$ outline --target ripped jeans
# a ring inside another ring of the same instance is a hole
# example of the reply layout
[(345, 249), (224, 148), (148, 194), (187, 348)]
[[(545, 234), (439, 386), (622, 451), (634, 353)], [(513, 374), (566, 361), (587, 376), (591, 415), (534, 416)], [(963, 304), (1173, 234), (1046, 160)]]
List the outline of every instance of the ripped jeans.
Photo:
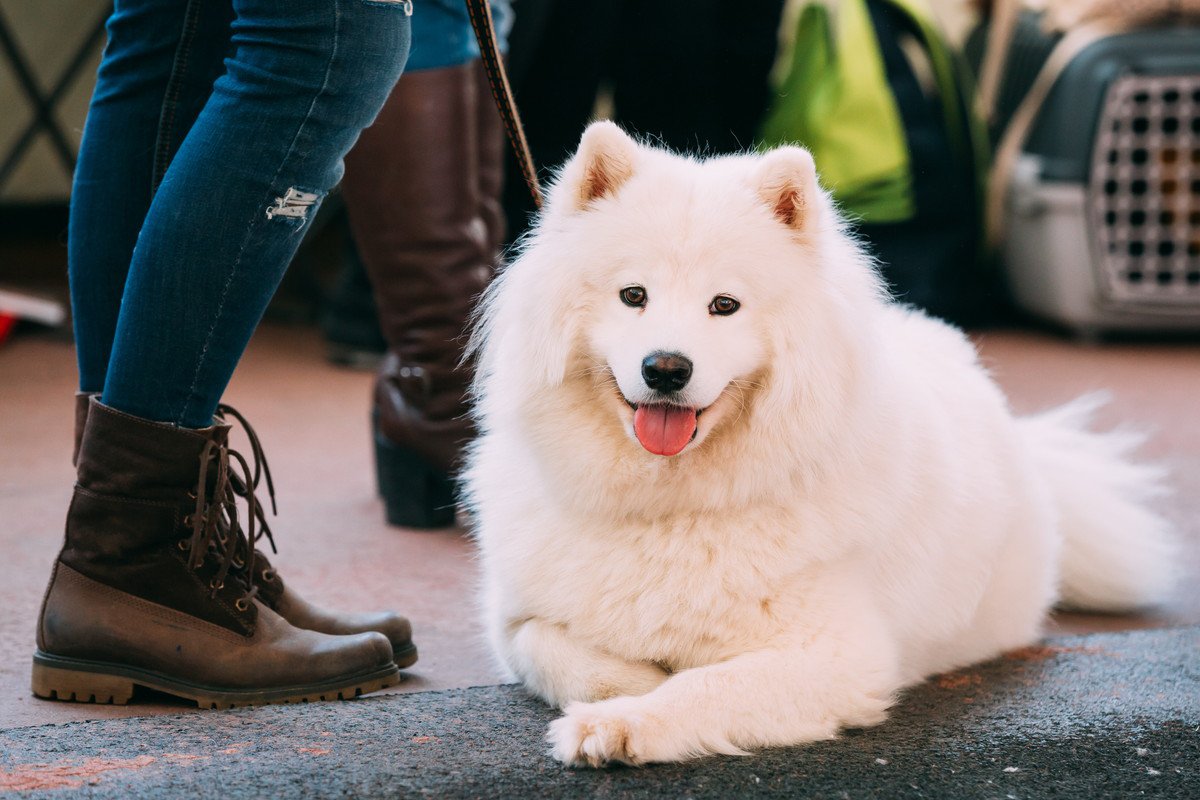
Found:
[(341, 177), (343, 156), (377, 114), (402, 70), (409, 49), (411, 3), (383, 0), (118, 0), (108, 24), (109, 36), (87, 118), (72, 193), (68, 241), (70, 282), (81, 391), (103, 391), (103, 403), (135, 416), (195, 428), (208, 426), (232, 373), (320, 203)]

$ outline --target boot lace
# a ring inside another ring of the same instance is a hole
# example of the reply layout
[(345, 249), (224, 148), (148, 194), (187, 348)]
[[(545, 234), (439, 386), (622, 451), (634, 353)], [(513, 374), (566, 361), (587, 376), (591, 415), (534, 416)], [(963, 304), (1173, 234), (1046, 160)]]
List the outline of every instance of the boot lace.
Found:
[[(192, 530), (186, 546), (189, 551), (188, 564), (191, 569), (199, 569), (209, 554), (217, 559), (218, 568), (209, 585), (213, 598), (233, 575), (246, 590), (235, 604), (239, 611), (245, 611), (258, 592), (252, 567), (255, 547), (261, 538), (266, 538), (273, 552), (277, 552), (273, 535), (267, 522), (264, 507), (255, 494), (264, 477), (273, 515), (276, 511), (274, 487), (266, 457), (257, 434), (245, 418), (231, 406), (220, 404), (217, 414), (235, 419), (244, 431), (250, 444), (251, 464), (240, 452), (215, 439), (209, 439), (200, 455), (200, 468), (196, 491), (191, 493), (195, 500), (195, 511), (184, 520)], [(240, 524), (237, 506), (240, 497), (247, 505), (245, 530)]]

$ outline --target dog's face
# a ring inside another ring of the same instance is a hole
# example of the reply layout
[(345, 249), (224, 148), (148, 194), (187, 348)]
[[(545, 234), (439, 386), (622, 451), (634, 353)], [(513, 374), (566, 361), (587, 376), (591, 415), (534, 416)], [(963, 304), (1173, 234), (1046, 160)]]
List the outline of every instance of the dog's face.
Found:
[(782, 257), (771, 249), (793, 247), (800, 208), (816, 199), (816, 180), (811, 158), (801, 150), (780, 151), (766, 172), (747, 168), (749, 159), (729, 159), (727, 164), (709, 163), (703, 173), (697, 163), (639, 147), (615, 126), (603, 123), (590, 127), (553, 200), (562, 225), (581, 234), (578, 285), (589, 293), (583, 343), (593, 362), (612, 377), (611, 407), (627, 433), (652, 455), (671, 457), (698, 446), (729, 415), (741, 411), (758, 378), (768, 371), (770, 324), (777, 298), (770, 295), (796, 282), (778, 274)]
[(693, 253), (679, 238), (656, 247), (640, 237), (605, 248), (612, 266), (598, 266), (588, 284), (591, 312), (582, 338), (594, 364), (611, 377), (608, 407), (620, 418), (625, 429), (648, 453), (671, 457), (699, 444), (724, 415), (740, 406), (743, 391), (763, 369), (766, 353), (761, 298), (754, 282), (740, 279), (732, 264), (723, 263), (731, 254), (712, 247)]
[[(800, 148), (783, 148), (767, 154), (726, 157), (700, 162), (639, 145), (610, 123), (596, 123), (584, 135), (579, 150), (560, 175), (536, 230), (519, 257), (490, 291), (479, 336), (484, 340), (483, 405), (501, 412), (527, 408), (541, 442), (571, 441), (577, 450), (620, 429), (628, 453), (647, 459), (685, 455), (753, 413), (769, 428), (762, 406), (795, 419), (797, 389), (817, 398), (832, 381), (817, 373), (840, 369), (838, 349), (820, 341), (834, 335), (829, 312), (838, 306), (836, 280), (822, 262), (839, 259), (826, 245), (845, 242), (827, 199), (819, 188), (811, 156)], [(804, 341), (814, 348), (797, 354), (797, 345)]]

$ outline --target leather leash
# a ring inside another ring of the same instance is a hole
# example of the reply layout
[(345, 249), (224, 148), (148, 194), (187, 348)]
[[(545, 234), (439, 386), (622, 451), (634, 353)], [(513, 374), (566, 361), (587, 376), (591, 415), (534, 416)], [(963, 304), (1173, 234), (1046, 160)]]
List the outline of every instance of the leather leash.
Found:
[(488, 0), (465, 0), (471, 22), (478, 44), (485, 70), (495, 103), (502, 119), (508, 140), (516, 157), (519, 169), (533, 199), (535, 207), (541, 208), (543, 199), (533, 160), (516, 106), (496, 39), (494, 24)]

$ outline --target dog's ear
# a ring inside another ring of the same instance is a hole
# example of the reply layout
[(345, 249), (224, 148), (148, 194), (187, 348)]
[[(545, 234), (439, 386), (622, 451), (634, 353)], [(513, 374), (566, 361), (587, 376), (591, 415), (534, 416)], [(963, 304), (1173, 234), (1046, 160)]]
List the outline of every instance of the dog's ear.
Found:
[(814, 162), (810, 153), (801, 147), (788, 146), (772, 150), (763, 156), (754, 174), (753, 184), (760, 198), (783, 224), (794, 230), (801, 231), (813, 223), (818, 210), (819, 190)]
[(577, 152), (564, 169), (560, 185), (568, 196), (567, 202), (572, 210), (581, 210), (594, 200), (615, 193), (633, 174), (638, 148), (637, 144), (615, 124), (609, 121), (600, 121), (590, 124), (583, 134)]

